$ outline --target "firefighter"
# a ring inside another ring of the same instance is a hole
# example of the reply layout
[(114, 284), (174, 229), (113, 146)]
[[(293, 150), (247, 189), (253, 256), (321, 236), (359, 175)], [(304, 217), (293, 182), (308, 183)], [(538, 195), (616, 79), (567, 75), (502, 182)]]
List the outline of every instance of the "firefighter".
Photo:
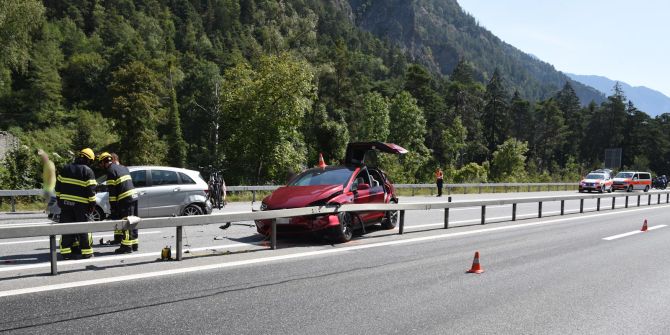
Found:
[[(89, 221), (88, 215), (95, 211), (96, 202), (95, 189), (97, 183), (93, 172), (89, 165), (93, 163), (95, 158), (94, 153), (90, 148), (85, 148), (79, 152), (73, 163), (67, 165), (62, 168), (56, 180), (55, 190), (58, 204), (61, 210), (60, 219), (60, 223), (75, 222), (84, 222)], [(82, 233), (78, 234), (70, 234), (62, 236), (60, 246), (60, 252), (63, 259), (71, 259), (75, 256), (80, 254), (82, 258), (89, 258), (93, 256), (92, 239), (92, 233)]]
[[(132, 215), (137, 216), (137, 196), (128, 168), (120, 164), (117, 155), (104, 152), (97, 157), (101, 166), (107, 172), (107, 182), (111, 212), (111, 218), (114, 220), (120, 220)], [(138, 233), (136, 228), (131, 230), (121, 230), (121, 247), (115, 250), (116, 254), (130, 253), (138, 250)], [(115, 230), (115, 239), (118, 233)]]

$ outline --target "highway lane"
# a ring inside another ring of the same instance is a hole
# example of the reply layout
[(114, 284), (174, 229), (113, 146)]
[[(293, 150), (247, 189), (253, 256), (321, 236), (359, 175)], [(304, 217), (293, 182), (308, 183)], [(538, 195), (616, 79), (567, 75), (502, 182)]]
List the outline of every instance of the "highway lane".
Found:
[[(0, 295), (19, 294), (0, 297), (4, 312), (0, 317), (0, 329), (29, 334), (90, 330), (100, 334), (132, 333), (327, 334), (412, 334), (566, 334), (667, 334), (670, 330), (668, 303), (670, 294), (666, 287), (670, 262), (667, 258), (670, 229), (664, 226), (670, 206), (662, 205), (566, 216), (482, 225), (468, 225), (448, 230), (421, 230), (402, 235), (364, 236), (350, 243), (332, 246), (307, 243), (294, 248), (230, 254), (224, 257), (197, 257), (182, 262), (150, 263), (137, 266), (79, 269), (56, 276), (23, 277), (20, 281), (39, 292), (29, 293), (6, 289), (9, 278), (1, 282)], [(482, 275), (467, 274), (475, 250), (481, 251)], [(610, 240), (604, 238), (639, 230), (642, 218), (649, 219), (651, 231)], [(49, 285), (82, 283), (87, 285), (62, 289)]]
[[(219, 229), (217, 225), (185, 227), (184, 239), (185, 257), (226, 254), (260, 250), (268, 247), (268, 241), (256, 233), (252, 222), (241, 222), (224, 231)], [(89, 266), (113, 266), (145, 263), (157, 259), (163, 246), (174, 246), (175, 228), (162, 229), (140, 230), (141, 251), (130, 255), (114, 255), (113, 251), (117, 246), (98, 246), (99, 239), (107, 240), (112, 238), (111, 232), (94, 235), (96, 258), (89, 260), (59, 262), (60, 271)], [(43, 274), (49, 271), (48, 254), (48, 242), (46, 238), (27, 238), (23, 239), (0, 240), (0, 278)], [(407, 211), (406, 232), (430, 229), (438, 229), (443, 227), (443, 210), (432, 210), (430, 211)], [(478, 225), (481, 219), (481, 209), (477, 207), (452, 209), (450, 213), (450, 227)], [(520, 193), (469, 195), (454, 196), (452, 200), (457, 201), (476, 199), (493, 199), (564, 194), (571, 194), (575, 192), (544, 192), (539, 194)], [(511, 205), (491, 206), (487, 208), (487, 223), (508, 222), (511, 217)], [(330, 242), (316, 239), (279, 239), (280, 247), (301, 247), (305, 245), (324, 245)], [(517, 218), (522, 220), (537, 217), (537, 204), (519, 204)], [(557, 216), (560, 212), (560, 202), (552, 202), (543, 204), (543, 216)], [(388, 231), (372, 228), (365, 234), (357, 238), (369, 238), (397, 234), (397, 230)], [(252, 206), (248, 203), (234, 203), (225, 208), (223, 212), (240, 211), (249, 211)], [(427, 197), (403, 197), (401, 202), (445, 201), (447, 198)], [(566, 213), (579, 211), (579, 201), (567, 201), (566, 205)], [(601, 210), (608, 211), (611, 207), (611, 198), (601, 201)], [(585, 202), (585, 211), (595, 211), (595, 200)], [(636, 197), (634, 192), (630, 202), (630, 206), (636, 206)], [(616, 208), (621, 208), (625, 205), (620, 198)], [(652, 203), (657, 202), (657, 196), (652, 196)], [(647, 202), (642, 200), (642, 205), (646, 206)], [(3, 224), (18, 224), (15, 222)], [(646, 199), (645, 194), (639, 193)]]

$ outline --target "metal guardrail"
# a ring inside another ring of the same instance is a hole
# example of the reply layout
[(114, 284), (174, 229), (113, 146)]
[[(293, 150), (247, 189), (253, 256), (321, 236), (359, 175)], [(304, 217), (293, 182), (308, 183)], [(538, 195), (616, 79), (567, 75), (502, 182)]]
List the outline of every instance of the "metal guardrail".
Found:
[[(529, 192), (534, 188), (539, 189), (543, 187), (551, 188), (554, 187), (557, 192), (561, 186), (566, 190), (571, 186), (573, 187), (578, 185), (578, 183), (467, 183), (465, 184), (444, 184), (443, 187), (447, 195), (453, 194), (453, 190), (458, 188), (463, 189), (464, 195), (467, 188), (478, 188), (478, 193), (481, 194), (484, 188), (503, 188), (505, 193), (510, 189), (516, 188), (517, 193), (524, 187)], [(15, 197), (20, 196), (42, 196), (42, 190), (38, 189), (33, 189), (29, 190), (0, 190), (0, 197), (10, 197), (11, 212), (16, 212), (16, 201)], [(226, 188), (228, 192), (252, 192), (252, 202), (256, 202), (256, 191), (273, 191), (280, 187), (279, 185), (257, 185), (255, 186), (229, 186)], [(436, 189), (436, 184), (394, 184), (395, 188), (400, 189), (412, 189), (412, 194), (414, 197), (416, 189), (431, 189), (431, 196)]]
[[(311, 207), (277, 210), (217, 214), (196, 216), (153, 218), (142, 219), (138, 226), (130, 226), (129, 222), (124, 220), (69, 223), (59, 223), (47, 222), (35, 224), (0, 226), (0, 239), (45, 236), (49, 236), (51, 269), (53, 275), (57, 275), (57, 256), (56, 235), (90, 232), (111, 231), (116, 229), (147, 228), (157, 228), (176, 227), (176, 260), (182, 260), (182, 236), (184, 226), (215, 224), (230, 222), (249, 221), (265, 219), (288, 218), (297, 216), (331, 214), (342, 212), (381, 211), (400, 211), (398, 224), (399, 234), (404, 234), (405, 210), (423, 210), (444, 209), (444, 229), (449, 229), (449, 210), (453, 208), (474, 207), (481, 207), (481, 224), (486, 224), (486, 207), (497, 205), (512, 205), (511, 221), (516, 221), (517, 205), (523, 203), (538, 203), (538, 218), (542, 218), (542, 206), (544, 202), (561, 201), (561, 215), (565, 214), (565, 201), (580, 200), (580, 213), (584, 213), (584, 199), (597, 199), (597, 212), (601, 209), (600, 203), (602, 198), (612, 198), (612, 209), (615, 209), (616, 199), (625, 197), (625, 207), (629, 208), (629, 197), (637, 197), (637, 206), (641, 206), (641, 200), (643, 196), (647, 197), (647, 205), (651, 205), (653, 196), (657, 197), (655, 204), (661, 204), (662, 195), (665, 195), (665, 203), (670, 203), (670, 189), (651, 193), (576, 194), (570, 195), (484, 200), (475, 200), (451, 202), (451, 196), (448, 201), (425, 203), (370, 204)], [(271, 235), (271, 249), (277, 249), (276, 232), (276, 220), (272, 221)]]

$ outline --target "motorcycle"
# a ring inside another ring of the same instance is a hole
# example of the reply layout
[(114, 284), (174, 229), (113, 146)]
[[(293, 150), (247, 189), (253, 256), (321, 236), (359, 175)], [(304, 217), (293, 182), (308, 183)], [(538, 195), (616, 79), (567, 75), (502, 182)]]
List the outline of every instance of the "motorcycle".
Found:
[(666, 178), (660, 177), (654, 177), (652, 181), (652, 188), (659, 189), (666, 189), (667, 187), (668, 182)]

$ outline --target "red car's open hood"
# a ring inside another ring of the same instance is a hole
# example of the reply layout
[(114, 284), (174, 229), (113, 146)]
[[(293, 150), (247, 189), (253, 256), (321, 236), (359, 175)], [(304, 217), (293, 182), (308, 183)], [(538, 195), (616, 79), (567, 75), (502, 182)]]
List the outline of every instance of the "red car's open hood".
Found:
[(316, 201), (327, 198), (338, 192), (343, 190), (343, 185), (315, 185), (311, 186), (284, 186), (274, 191), (271, 195), (264, 199), (264, 201), (268, 209), (279, 209), (304, 207)]

